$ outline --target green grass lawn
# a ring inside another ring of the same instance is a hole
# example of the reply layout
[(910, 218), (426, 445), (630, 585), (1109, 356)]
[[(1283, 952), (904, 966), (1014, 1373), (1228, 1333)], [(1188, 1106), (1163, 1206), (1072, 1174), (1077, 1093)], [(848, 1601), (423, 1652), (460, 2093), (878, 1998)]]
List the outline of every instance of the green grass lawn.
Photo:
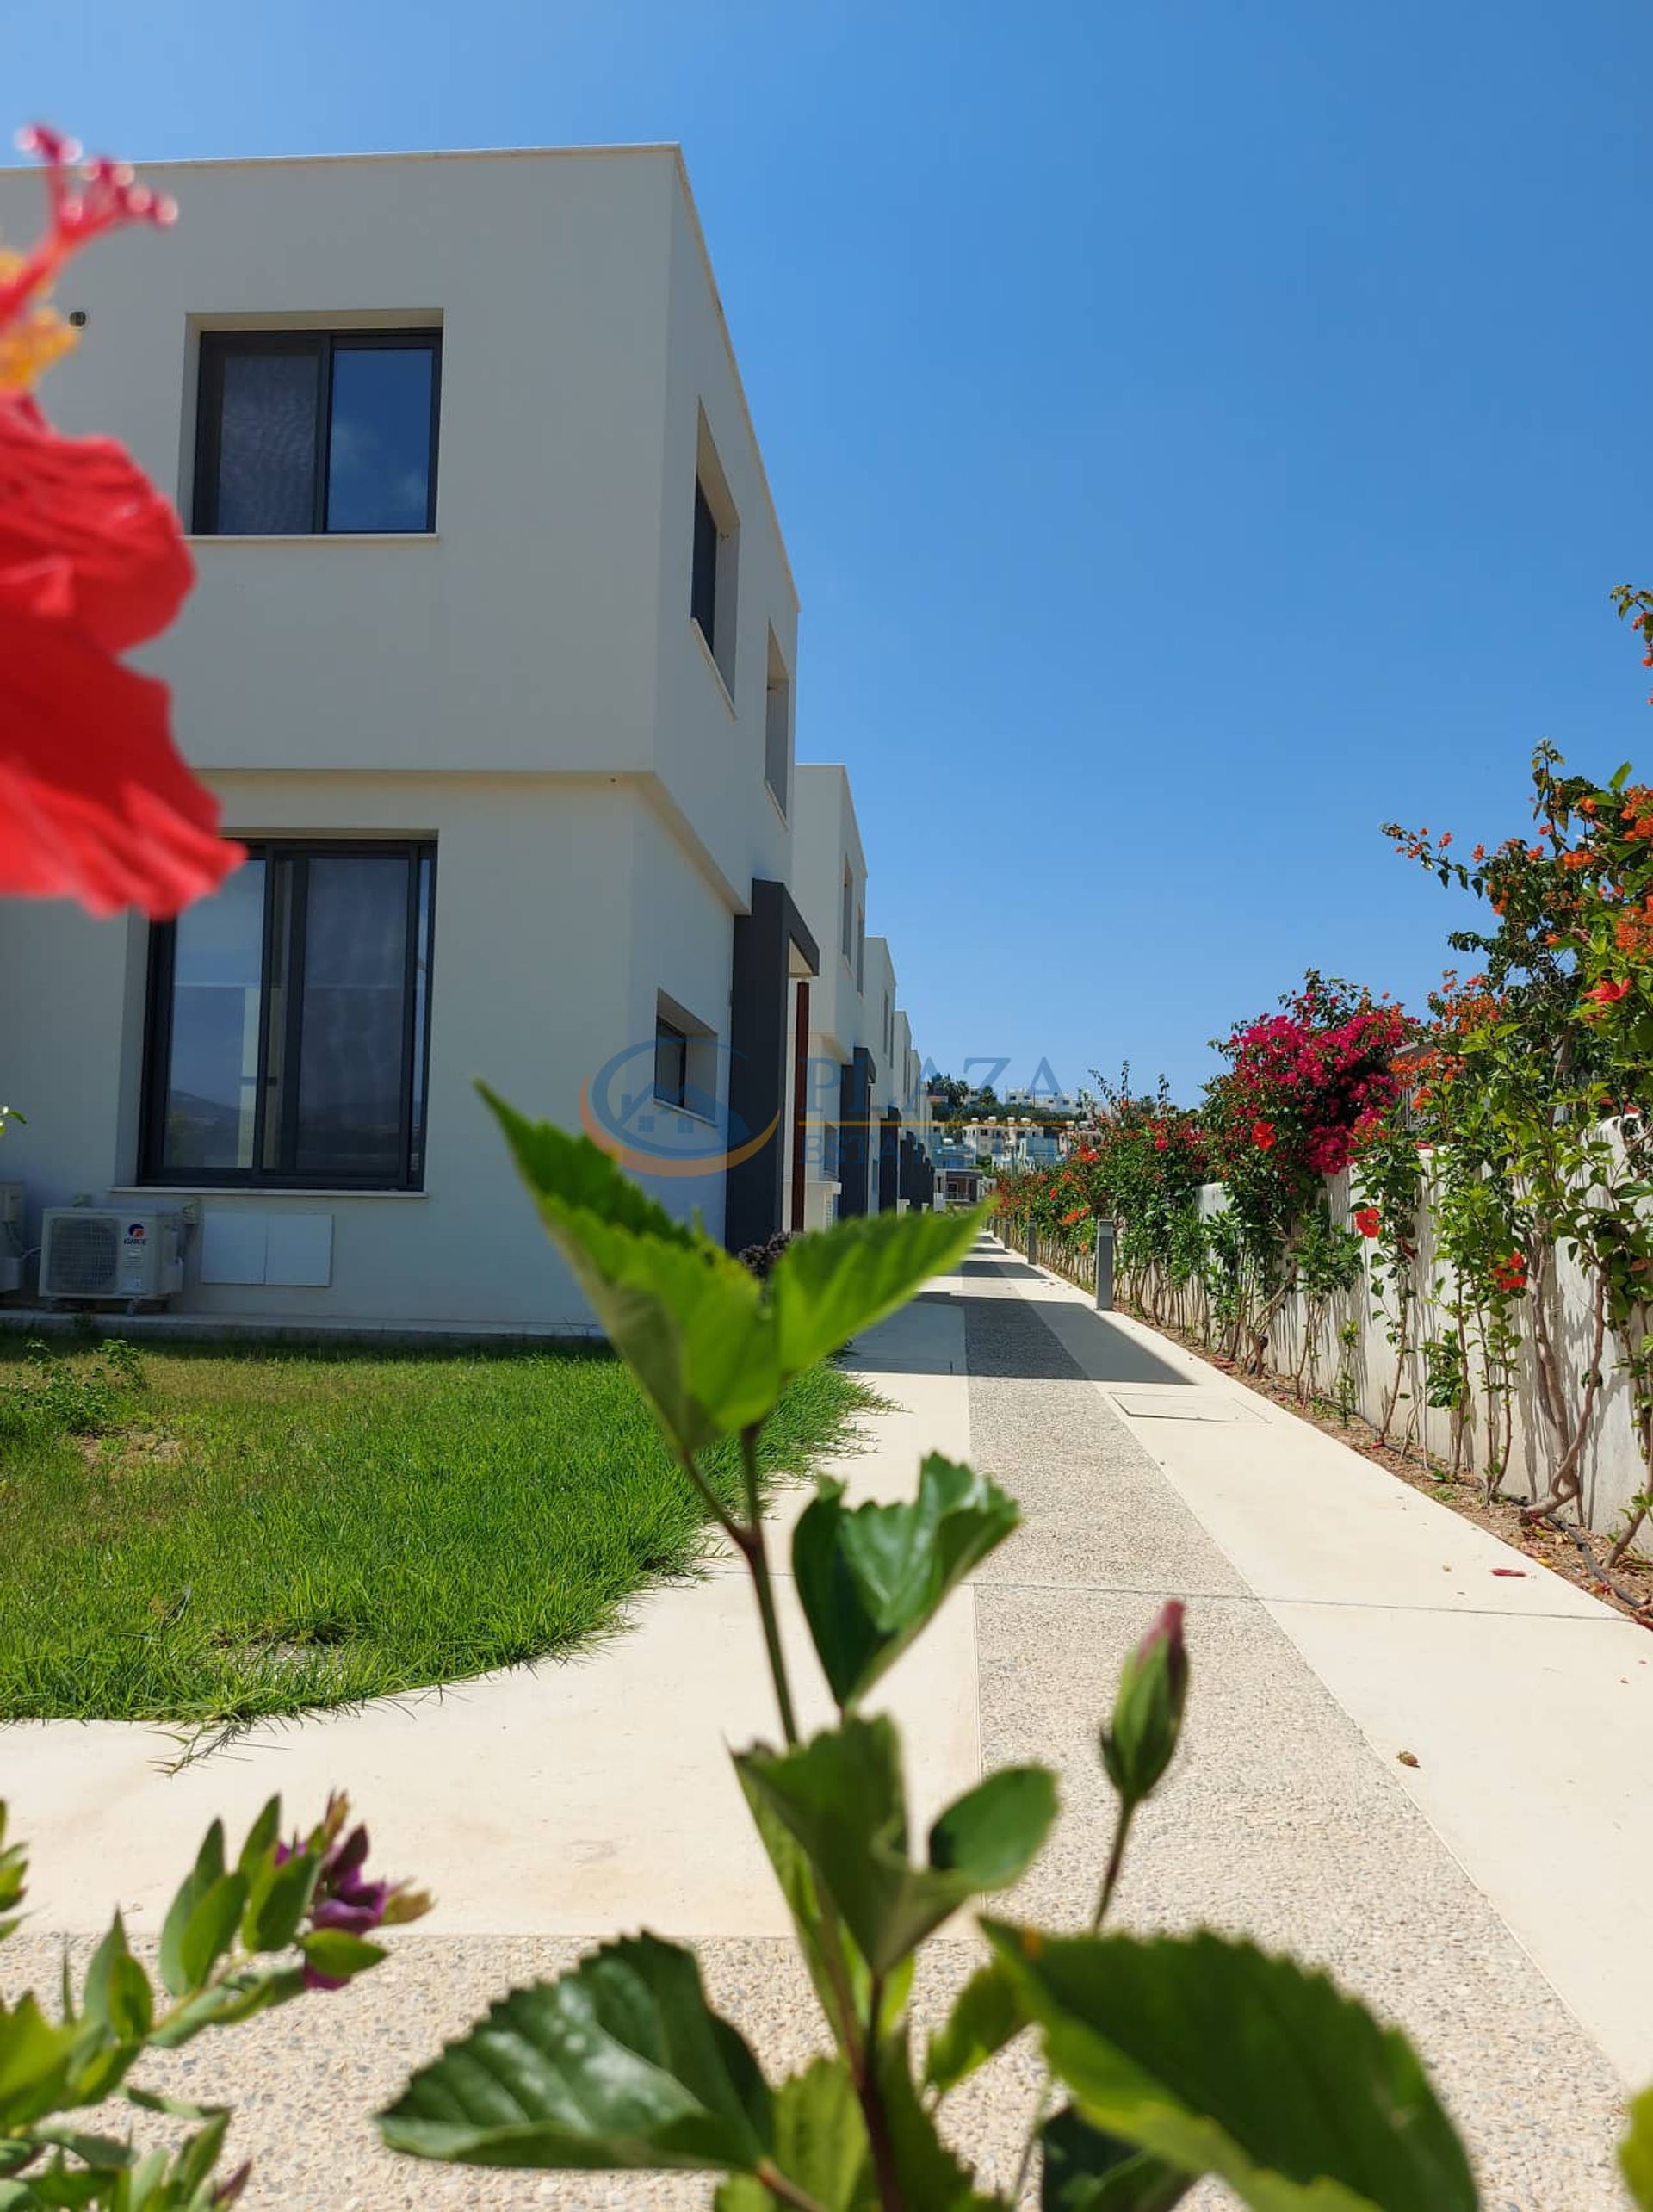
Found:
[[(648, 1580), (690, 1570), (703, 1548), (703, 1514), (623, 1367), (606, 1354), (582, 1350), (410, 1355), (198, 1347), (28, 1353), (15, 1335), (0, 1347), (0, 1718), (65, 1716), (220, 1722), (395, 1693), (566, 1650), (611, 1624), (619, 1602)], [(765, 1433), (767, 1466), (803, 1472), (847, 1435), (870, 1395), (839, 1371), (823, 1367), (796, 1384)], [(733, 1453), (707, 1470), (732, 1498), (739, 1481)]]

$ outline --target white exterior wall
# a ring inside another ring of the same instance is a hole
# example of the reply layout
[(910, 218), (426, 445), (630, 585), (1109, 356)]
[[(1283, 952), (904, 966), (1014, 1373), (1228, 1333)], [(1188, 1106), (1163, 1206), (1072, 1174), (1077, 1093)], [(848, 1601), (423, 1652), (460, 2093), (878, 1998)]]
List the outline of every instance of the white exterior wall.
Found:
[[(805, 1225), (815, 1228), (832, 1218), (839, 1184), (822, 1170), (823, 1133), (827, 1123), (837, 1124), (840, 1108), (837, 1073), (864, 1036), (866, 990), (857, 972), (857, 916), (864, 917), (867, 888), (866, 865), (846, 772), (840, 765), (808, 764), (795, 769), (793, 816), (793, 895), (819, 949), (820, 973), (809, 990), (809, 1096), (806, 1102), (808, 1160)], [(843, 889), (846, 864), (852, 877), (850, 950), (844, 951)]]
[[(29, 1118), (6, 1136), (6, 1174), (29, 1187), (28, 1244), (38, 1242), (39, 1208), (88, 1195), (170, 1208), (197, 1194), (203, 1210), (332, 1217), (332, 1283), (323, 1290), (201, 1284), (201, 1237), (190, 1239), (184, 1310), (309, 1319), (562, 1324), (585, 1321), (585, 1304), (549, 1246), (474, 1084), (480, 1076), (523, 1112), (579, 1128), (582, 1085), (628, 1044), (652, 1038), (658, 989), (700, 1011), (727, 1042), (730, 944), (727, 911), (635, 786), (602, 779), (295, 778), (217, 778), (233, 827), (269, 834), (322, 829), (435, 836), (437, 856), (424, 1190), (415, 1193), (165, 1189), (136, 1192), (145, 928), (140, 920), (96, 923), (51, 905), (7, 908), (0, 990), (9, 1095)], [(712, 1234), (722, 1232), (722, 1178), (659, 1178), (650, 1187), (676, 1214), (701, 1205)], [(648, 1141), (672, 1146), (672, 1117), (660, 1115)]]
[[(470, 1086), (479, 1074), (524, 1109), (577, 1127), (582, 1082), (626, 1046), (648, 1044), (663, 990), (728, 1044), (732, 928), (756, 875), (790, 879), (792, 833), (763, 781), (769, 635), (796, 668), (796, 598), (678, 154), (664, 150), (196, 164), (145, 172), (183, 208), (176, 232), (98, 245), (73, 271), (59, 304), (88, 315), (81, 348), (52, 375), (44, 398), (63, 429), (115, 435), (190, 514), (199, 334), (207, 328), (436, 325), (443, 332), (435, 535), (194, 539), (199, 587), (146, 662), (172, 684), (179, 745), (225, 800), (229, 832), (433, 835), (437, 850), (425, 1188), (422, 1193), (203, 1193), (207, 1208), (331, 1213), (334, 1279), (327, 1290), (201, 1286), (193, 1239), (185, 1309), (308, 1318), (554, 1323), (585, 1318)], [(129, 1190), (136, 1175), (147, 930), (131, 919), (95, 925), (63, 904), (0, 908), (0, 1094), (30, 1118), (6, 1140), (5, 1173), (30, 1185), (32, 1243), (40, 1205)], [(733, 699), (688, 617), (696, 453), (703, 410), (740, 520)], [(720, 1172), (650, 1185), (674, 1211), (697, 1205), (720, 1235), (724, 1190)], [(40, 211), (37, 178), (0, 176), (0, 232), (31, 236)]]

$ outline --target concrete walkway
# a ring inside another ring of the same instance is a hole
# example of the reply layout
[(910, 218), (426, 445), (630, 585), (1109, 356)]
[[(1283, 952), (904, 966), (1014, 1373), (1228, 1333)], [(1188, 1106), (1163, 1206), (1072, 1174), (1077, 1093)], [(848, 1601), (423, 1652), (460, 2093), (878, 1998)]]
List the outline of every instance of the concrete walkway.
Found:
[[(1040, 1757), (1061, 1770), (1065, 1812), (1054, 1843), (1012, 1909), (1073, 1925), (1088, 1911), (1111, 1819), (1094, 1747), (1120, 1660), (1165, 1595), (1187, 1598), (1194, 1676), (1186, 1755), (1142, 1825), (1119, 1900), (1123, 1924), (1183, 1927), (1204, 1918), (1316, 1959), (1415, 2035), (1473, 2147), (1489, 2208), (1573, 2212), (1622, 2205), (1610, 2163), (1624, 2080), (1653, 2078), (1653, 1977), (1641, 1891), (1653, 1822), (1636, 1773), (1653, 1714), (1646, 1634), (1305, 1425), (986, 1241), (963, 1269), (857, 1347), (855, 1366), (893, 1405), (844, 1472), (863, 1495), (906, 1492), (922, 1448), (971, 1457), (1018, 1496), (1025, 1523), (890, 1677), (922, 1817), (990, 1765)], [(641, 1602), (632, 1632), (583, 1659), (256, 1737), (168, 1777), (150, 1731), (59, 1724), (4, 1732), (0, 1776), (37, 1862), (33, 1930), (90, 1930), (120, 1895), (140, 1928), (152, 1923), (213, 1811), (243, 1820), (278, 1786), (296, 1812), (346, 1781), (375, 1829), (375, 1860), (436, 1887), (440, 1911), (356, 1992), (293, 2007), (171, 2062), (165, 2085), (238, 2104), (232, 2143), (259, 2159), (250, 2202), (266, 2207), (694, 2205), (707, 2193), (687, 2180), (476, 2174), (384, 2159), (362, 2122), (372, 2104), (511, 1981), (557, 1970), (597, 1933), (641, 1924), (696, 1938), (711, 1990), (778, 2066), (802, 2057), (819, 2031), (723, 1749), (773, 1726), (747, 1589), (732, 1565)], [(1006, 2180), (1036, 2085), (1031, 2057), (1016, 2051), (955, 2101), (959, 2129), (989, 2182)], [(933, 2016), (971, 1961), (966, 1941), (939, 1946), (916, 1998)], [(6, 1982), (54, 1978), (57, 1943), (32, 1931), (6, 1947)], [(812, 1717), (826, 1711), (800, 1633), (794, 1634)]]

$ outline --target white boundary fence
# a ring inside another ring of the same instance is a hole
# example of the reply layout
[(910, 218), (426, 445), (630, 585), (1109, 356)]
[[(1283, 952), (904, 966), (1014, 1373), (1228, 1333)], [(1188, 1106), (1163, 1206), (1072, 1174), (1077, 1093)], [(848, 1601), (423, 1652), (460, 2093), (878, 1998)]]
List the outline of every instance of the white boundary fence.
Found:
[[(1313, 1374), (1317, 1396), (1340, 1400), (1375, 1432), (1393, 1403), (1389, 1441), (1483, 1476), (1496, 1445), (1493, 1408), (1483, 1393), (1474, 1344), (1470, 1350), (1468, 1411), (1460, 1426), (1449, 1407), (1429, 1405), (1425, 1343), (1452, 1333), (1452, 1318), (1436, 1295), (1436, 1278), (1446, 1272), (1436, 1249), (1432, 1216), (1427, 1205), (1419, 1211), (1419, 1249), (1409, 1269), (1413, 1314), (1403, 1360), (1391, 1340), (1398, 1301), (1380, 1266), (1374, 1275), (1375, 1246), (1362, 1242), (1363, 1278), (1353, 1292), (1328, 1299), (1317, 1314), (1301, 1294), (1287, 1301), (1271, 1330), (1267, 1366), (1279, 1375)], [(1628, 1379), (1613, 1368), (1609, 1337), (1600, 1394), (1581, 1469), (1582, 1517), (1588, 1527), (1609, 1534), (1621, 1527), (1631, 1499), (1650, 1482), (1635, 1428)], [(1521, 1338), (1513, 1360), (1511, 1444), (1501, 1484), (1506, 1494), (1527, 1500), (1545, 1494), (1556, 1449), (1537, 1400), (1527, 1310), (1531, 1293), (1514, 1308)], [(1563, 1251), (1556, 1255), (1555, 1340), (1573, 1403), (1576, 1403), (1589, 1354), (1588, 1298), (1581, 1273)], [(1038, 1263), (1087, 1290), (1094, 1290), (1094, 1255), (1088, 1238), (1076, 1249), (1041, 1242)], [(1145, 1317), (1188, 1326), (1196, 1321), (1197, 1297), (1150, 1285)], [(1328, 1180), (1328, 1194), (1333, 1222), (1347, 1227), (1352, 1210), (1347, 1174)], [(1201, 1211), (1209, 1215), (1226, 1204), (1223, 1186), (1212, 1183), (1201, 1192)], [(1009, 1223), (996, 1219), (992, 1226), (1014, 1250), (1022, 1247)], [(1118, 1291), (1122, 1304), (1133, 1286), (1122, 1278)]]

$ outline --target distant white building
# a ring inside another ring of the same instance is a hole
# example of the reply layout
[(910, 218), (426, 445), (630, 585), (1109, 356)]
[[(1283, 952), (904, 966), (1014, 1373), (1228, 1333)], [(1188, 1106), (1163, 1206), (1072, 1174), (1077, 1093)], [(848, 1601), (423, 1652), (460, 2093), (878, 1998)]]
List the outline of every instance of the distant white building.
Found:
[[(189, 1220), (183, 1309), (292, 1321), (543, 1325), (584, 1319), (585, 1302), (548, 1244), (473, 1085), (479, 1075), (523, 1110), (597, 1134), (668, 1205), (739, 1249), (796, 1219), (799, 1144), (817, 1112), (798, 1092), (800, 988), (815, 993), (809, 1023), (845, 1061), (873, 1037), (859, 1004), (865, 887), (857, 841), (852, 944), (800, 901), (793, 734), (797, 597), (681, 159), (674, 148), (184, 164), (145, 173), (182, 206), (179, 228), (77, 262), (60, 304), (85, 320), (83, 344), (51, 376), (50, 411), (65, 431), (115, 436), (180, 504), (200, 574), (196, 592), (146, 663), (173, 687), (177, 739), (252, 857), (218, 895), (164, 928), (21, 902), (0, 908), (1, 1093), (29, 1118), (6, 1137), (4, 1174), (28, 1185), (29, 1244), (46, 1205), (184, 1209)], [(41, 188), (23, 171), (0, 176), (0, 234), (31, 235)]]

